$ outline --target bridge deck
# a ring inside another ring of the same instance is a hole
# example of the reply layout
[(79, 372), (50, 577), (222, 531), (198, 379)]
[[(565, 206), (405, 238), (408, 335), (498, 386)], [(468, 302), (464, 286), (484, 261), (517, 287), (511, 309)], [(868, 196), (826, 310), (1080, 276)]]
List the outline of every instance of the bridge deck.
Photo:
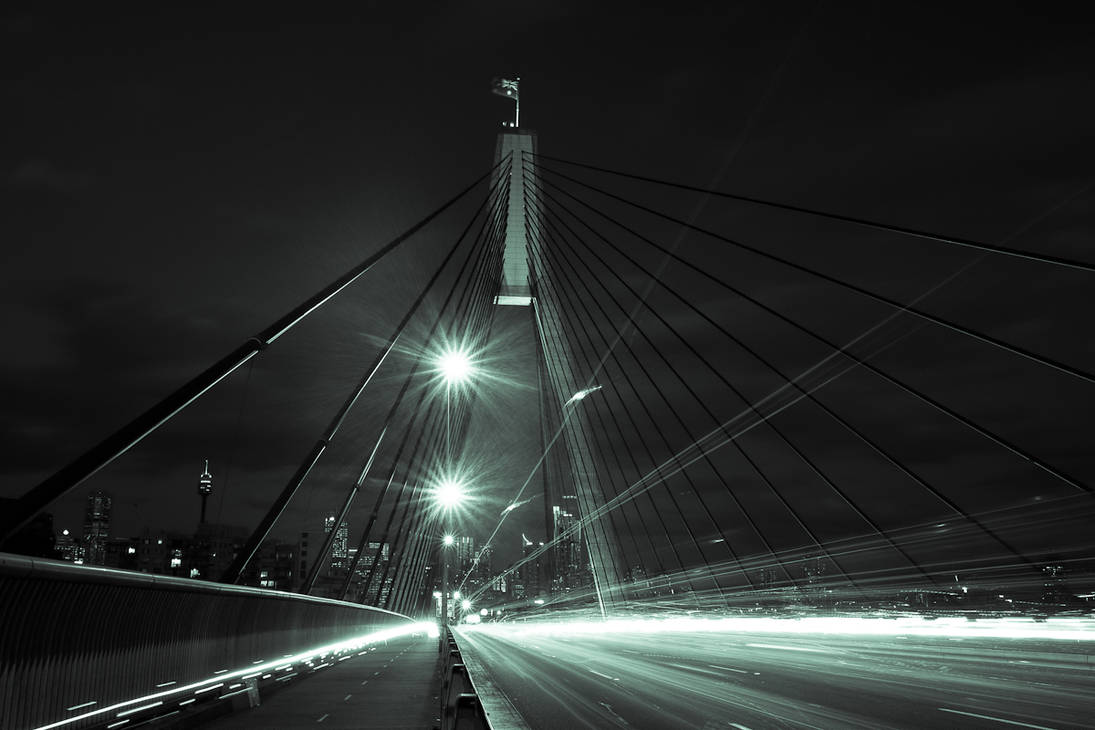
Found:
[(381, 644), (363, 656), (355, 657), (296, 682), (262, 700), (259, 707), (234, 713), (200, 725), (211, 730), (237, 730), (262, 728), (330, 730), (334, 728), (382, 728), (387, 730), (431, 728), (439, 724), (439, 704), (438, 643), (436, 638), (418, 637)]

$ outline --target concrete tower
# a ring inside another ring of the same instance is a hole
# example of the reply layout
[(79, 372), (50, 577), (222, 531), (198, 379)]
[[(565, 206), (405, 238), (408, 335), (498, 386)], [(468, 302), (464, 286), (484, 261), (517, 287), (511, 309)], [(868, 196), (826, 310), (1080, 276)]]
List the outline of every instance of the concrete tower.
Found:
[(200, 519), (198, 524), (205, 524), (206, 520), (206, 514), (207, 500), (212, 491), (212, 476), (208, 468), (208, 460), (205, 460), (205, 466), (202, 473), (199, 478), (198, 493), (201, 498)]
[[(537, 149), (536, 132), (511, 126), (498, 135), (495, 153), (495, 164), (510, 155), (508, 184), (499, 189), (509, 195), (506, 211), (506, 232), (501, 290), (495, 301), (499, 306), (528, 306), (544, 360), (548, 390), (562, 410), (562, 438), (555, 448), (564, 442), (570, 465), (570, 474), (582, 519), (597, 513), (606, 501), (588, 445), (593, 442), (587, 436), (582, 404), (571, 400), (575, 393), (587, 387), (586, 376), (576, 372), (569, 344), (555, 308), (537, 301), (535, 276), (548, 277), (551, 273), (530, 265), (529, 249), (539, 247), (542, 224), (539, 201), (526, 167), (534, 162), (532, 158)], [(595, 587), (602, 610), (612, 601), (622, 580), (619, 545), (607, 515), (600, 515), (590, 521), (580, 534), (587, 547)]]

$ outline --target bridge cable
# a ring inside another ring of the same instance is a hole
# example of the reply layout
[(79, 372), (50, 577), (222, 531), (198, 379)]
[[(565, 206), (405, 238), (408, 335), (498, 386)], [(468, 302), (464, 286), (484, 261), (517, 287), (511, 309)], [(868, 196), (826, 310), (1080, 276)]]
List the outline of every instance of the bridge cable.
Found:
[[(536, 300), (539, 306), (546, 307), (549, 301), (560, 298), (551, 296), (551, 292), (545, 286), (550, 279), (545, 273), (535, 277)], [(636, 509), (641, 526), (641, 533), (646, 537), (650, 547), (650, 551), (661, 573), (667, 572), (654, 543), (652, 532), (648, 527), (641, 511)], [(658, 517), (666, 541), (672, 549), (678, 564), (683, 568), (684, 563), (674, 543), (670, 538), (668, 529), (660, 512), (651, 500), (652, 509)], [(635, 551), (642, 555), (630, 519), (622, 512), (620, 516), (623, 520)], [(624, 471), (614, 450), (610, 450), (616, 461), (617, 470), (608, 469), (610, 475), (623, 475)], [(583, 433), (587, 444), (586, 453), (594, 453), (594, 446), (584, 428)], [(534, 262), (541, 258), (530, 245), (529, 255), (531, 263), (535, 266)], [(572, 333), (574, 328), (565, 312), (561, 318), (558, 313), (554, 315), (557, 321), (570, 323)], [(568, 389), (573, 388), (575, 392), (581, 391), (575, 377), (573, 383), (566, 383)], [(601, 431), (607, 431), (598, 409), (596, 413)], [(613, 477), (606, 481), (616, 495), (618, 494)], [(538, 267), (540, 271), (546, 272), (547, 268), (542, 265)], [(558, 306), (554, 306), (556, 312), (561, 311)], [(584, 346), (581, 352), (584, 356)], [(638, 465), (634, 464), (637, 471)], [(587, 364), (589, 359), (585, 357)]]
[(843, 346), (839, 345), (802, 324), (698, 266), (680, 257), (670, 250), (643, 235), (612, 217), (601, 212), (597, 207), (583, 201), (550, 182), (539, 178), (577, 202), (668, 256), (697, 274), (731, 292), (828, 347), (836, 354), (842, 354), (886, 381), (992, 441), (1074, 488), (1087, 493), (1095, 493), (1091, 487), (1030, 453), (996, 433), (984, 427), (892, 375), (888, 374), (866, 360), (858, 357), (850, 349), (855, 340)]
[[(720, 422), (704, 401), (692, 388), (688, 382), (655, 345), (650, 338), (641, 327), (636, 326), (635, 329), (649, 346), (653, 348), (663, 363), (673, 372), (677, 379), (688, 391), (693, 398), (716, 424)], [(813, 540), (818, 547), (824, 550), (824, 546), (802, 520), (797, 513), (775, 489), (774, 485), (763, 473), (752, 459), (746, 454), (743, 446), (735, 438), (732, 442), (741, 454), (753, 467), (789, 509), (800, 525)], [(748, 521), (774, 556), (775, 552), (748, 513), (725, 481), (721, 479), (721, 475), (705, 453), (704, 458), (712, 470), (720, 476), (720, 480)], [(593, 281), (597, 278), (584, 260), (573, 248), (568, 246), (572, 257), (563, 257), (566, 261), (575, 260), (582, 264), (590, 274)], [(601, 263), (616, 280), (626, 284), (613, 268), (603, 261), (599, 259)], [(645, 368), (638, 357), (634, 355), (630, 347), (625, 340), (625, 346), (646, 373)], [(573, 237), (580, 238), (562, 219), (557, 218), (568, 230)], [(663, 391), (655, 383), (655, 388), (665, 402), (670, 403)], [(695, 442), (695, 435), (684, 425), (687, 434), (691, 441)], [(684, 424), (674, 408), (670, 407), (670, 411), (674, 413), (679, 423)], [(616, 298), (610, 296), (617, 307), (624, 311), (623, 307)], [(840, 564), (829, 556), (839, 570)], [(855, 585), (850, 576), (845, 573), (845, 577)], [(653, 383), (653, 379), (647, 372), (647, 376)], [(674, 456), (674, 460), (679, 463), (678, 457)], [(791, 577), (785, 566), (784, 571)], [(589, 247), (583, 242), (583, 246)]]
[(457, 194), (347, 272), (256, 335), (245, 342), (140, 415), (24, 494), (0, 516), (0, 546), (48, 504), (71, 490), (131, 448), (306, 317), (367, 272), (377, 263), (485, 180), (508, 158), (504, 158)]
[[(491, 231), (484, 243), (484, 251), (497, 253), (489, 261), (489, 266), (483, 266), (481, 274), (474, 279), (470, 288), (464, 289), (471, 294), (465, 298), (457, 308), (462, 311), (457, 316), (457, 322), (466, 318), (476, 323), (470, 331), (478, 331), (477, 327), (482, 324), (483, 308), (481, 304), (484, 296), (476, 296), (483, 292), (485, 285), (501, 267), (502, 259), (497, 244), (497, 233), (501, 217), (496, 209), (493, 216), (494, 223)], [(418, 494), (426, 492), (424, 479), (420, 476), (415, 479), (415, 484), (407, 500), (403, 501), (402, 512), (395, 536), (390, 549), (390, 556), (381, 575), (379, 584), (381, 591), (386, 582), (387, 576), (391, 569), (400, 563), (396, 558), (396, 551), (400, 543), (409, 509)], [(466, 438), (466, 428), (468, 421), (469, 406), (465, 406), (456, 416), (461, 425), (458, 430), (457, 442), (463, 444)], [(385, 542), (396, 513), (402, 500), (403, 490), (401, 487), (380, 540), (382, 546)], [(472, 302), (480, 301), (477, 313), (470, 313)], [(393, 598), (390, 591), (382, 603), (387, 607)], [(413, 453), (412, 464), (408, 469), (408, 477), (415, 473)], [(447, 448), (451, 448), (451, 434), (446, 432)], [(427, 453), (437, 448), (435, 444), (427, 449)], [(482, 241), (485, 226), (478, 236)], [(446, 429), (450, 419), (446, 416)], [(402, 561), (402, 550), (398, 558)]]
[[(416, 537), (418, 544), (412, 549), (410, 575), (417, 575), (422, 563), (428, 556), (432, 538), (423, 533), (421, 529), (426, 510), (418, 510), (413, 517), (409, 528)], [(494, 246), (497, 250), (496, 262), (493, 266), (493, 272), (487, 279), (484, 285), (487, 293), (492, 293), (498, 290), (502, 273), (505, 216), (499, 216), (499, 224), (496, 228)], [(399, 596), (398, 600), (405, 604), (409, 599), (403, 596)], [(493, 307), (488, 303), (491, 319), (493, 323)], [(466, 437), (466, 431), (459, 436), (462, 443)], [(436, 531), (437, 525), (435, 521), (431, 535)], [(401, 583), (405, 586), (409, 578), (404, 578)], [(402, 571), (401, 578), (409, 572)]]
[[(808, 456), (785, 435), (782, 430), (769, 420), (767, 424), (780, 439), (785, 444), (833, 491), (893, 549), (897, 552), (926, 578), (932, 580), (919, 564), (909, 556), (907, 552), (893, 541), (879, 525), (842, 489)], [(648, 309), (662, 325), (675, 335), (680, 342), (717, 378), (727, 387), (758, 417), (763, 417), (755, 405), (714, 366), (655, 309), (650, 305), (644, 302)], [(557, 205), (567, 211), (556, 199), (545, 193)], [(635, 295), (634, 289), (621, 279), (622, 283)], [(603, 260), (591, 249), (587, 249), (606, 266)]]
[[(577, 294), (567, 275), (562, 269), (557, 258), (553, 254), (554, 264), (550, 266), (544, 257), (550, 253), (550, 247), (545, 245), (541, 242), (539, 254), (542, 269), (553, 271), (556, 276), (551, 276), (550, 281), (557, 282), (561, 276), (564, 283), (568, 284), (575, 295), (570, 297), (565, 297), (560, 293), (554, 298), (562, 302), (577, 300), (586, 312), (586, 318), (581, 317), (572, 304), (571, 308), (575, 316), (571, 320), (571, 315), (564, 312), (564, 316), (570, 325), (573, 332), (576, 328), (573, 322), (577, 321), (593, 349), (594, 345), (592, 337), (585, 323), (586, 319), (592, 321), (592, 317), (584, 298)], [(656, 464), (651, 448), (629, 409), (627, 409), (622, 396), (613, 382), (609, 380), (607, 390), (615, 395), (621, 404), (635, 432), (639, 437), (642, 446), (650, 460), (651, 464)], [(671, 489), (667, 489), (666, 492), (681, 518), (686, 530), (709, 573), (711, 572), (711, 567), (702, 548)], [(670, 539), (668, 529), (662, 516), (662, 510), (658, 509), (653, 500), (652, 494), (647, 492), (651, 506), (660, 521), (667, 540), (672, 548), (682, 571), (686, 567), (674, 541)], [(611, 361), (622, 374), (633, 392), (646, 411), (649, 418), (650, 414), (639, 395), (637, 390), (614, 352), (610, 352)], [(714, 519), (691, 478), (686, 472), (681, 472), (714, 526), (718, 529), (718, 523)], [(622, 438), (624, 437), (623, 428), (612, 409), (607, 409), (616, 429)], [(651, 417), (651, 423), (664, 443), (668, 448), (668, 441), (656, 420)], [(601, 428), (606, 431), (601, 413), (600, 406), (595, 398), (591, 404), (599, 420), (602, 424)], [(594, 327), (603, 343), (607, 346), (608, 341), (599, 326), (594, 323)], [(637, 474), (642, 474), (631, 451), (627, 451)], [(545, 229), (544, 232), (548, 240), (558, 246), (550, 230)], [(588, 366), (592, 360), (586, 353), (583, 345), (582, 353)], [(722, 596), (721, 586), (716, 581), (715, 586), (718, 593)], [(616, 459), (616, 449), (609, 449)], [(733, 556), (733, 546), (727, 545), (730, 550)], [(641, 519), (642, 512), (638, 511)], [(622, 466), (619, 472), (623, 473)], [(625, 344), (627, 340), (622, 340)]]
[[(694, 442), (696, 437), (677, 411), (642, 361), (626, 340), (621, 340), (627, 352), (666, 405), (677, 423), (684, 431), (689, 441)], [(779, 562), (776, 552), (756, 523), (719, 471), (706, 455), (704, 459), (708, 467), (717, 477), (754, 532), (759, 537), (771, 556)], [(636, 331), (655, 350), (662, 361), (674, 374), (678, 382), (685, 387), (697, 402), (702, 403), (702, 399), (695, 392), (688, 383), (657, 348), (641, 328), (636, 327)], [(605, 320), (611, 323), (611, 318), (574, 268), (572, 259), (560, 253), (559, 259), (571, 268), (587, 293), (587, 297), (579, 296), (574, 298), (583, 303), (587, 298), (595, 304)], [(714, 518), (695, 485), (689, 480), (691, 486), (706, 513), (730, 552), (731, 558), (740, 565), (740, 561), (733, 549), (723, 527)], [(632, 391), (666, 448), (670, 448), (668, 439), (647, 405), (645, 399), (640, 396), (633, 383), (628, 379)], [(599, 281), (586, 263), (578, 257), (574, 257), (586, 269), (592, 281)], [(610, 293), (610, 297), (619, 310), (626, 316), (626, 310)], [(785, 565), (780, 562), (780, 566), (790, 582), (795, 582)], [(613, 359), (619, 369), (623, 371), (623, 367), (614, 354)], [(737, 449), (742, 452), (743, 447), (735, 442)], [(602, 340), (607, 344), (607, 338), (601, 333)], [(641, 435), (641, 431), (636, 424), (635, 431)], [(550, 227), (555, 227), (551, 221), (546, 221)], [(607, 288), (602, 281), (601, 286), (607, 292)], [(622, 394), (616, 396), (623, 402)], [(576, 235), (572, 230), (570, 235)]]
[[(1095, 263), (985, 243), (968, 239), (883, 223), (853, 216), (838, 214), (800, 206), (688, 185), (581, 163), (537, 153), (528, 153), (536, 157), (599, 172), (626, 178), (753, 204), (765, 207), (850, 223), (859, 226), (991, 253), (1089, 272), (1095, 272)], [(1095, 181), (1089, 181), (1083, 188), (1088, 189)]]
[[(682, 294), (659, 278), (658, 284), (690, 310), (775, 374), (784, 382), (794, 387), (830, 417), (896, 468), (956, 514), (979, 528), (989, 537), (1013, 555), (1032, 567), (1031, 561), (1014, 547), (937, 489), (884, 448), (797, 383), (801, 376), (792, 379), (774, 364), (738, 338), (700, 309), (687, 300)], [(645, 274), (651, 276), (651, 272), (628, 253), (602, 236), (602, 240), (620, 255)], [(646, 244), (652, 242), (644, 236), (631, 232)]]
[(273, 503), (223, 576), (219, 580), (228, 583), (238, 583), (249, 562), (267, 537), (295, 494), (335, 437), (347, 416), (405, 331), (406, 327), (464, 239), (458, 238), (392, 332), (371, 365), (347, 397), (309, 453)]
[[(502, 261), (498, 244), (498, 231), (505, 218), (498, 213), (506, 206), (504, 197), (501, 206), (494, 209), (489, 220), (493, 220), (491, 234), (484, 240), (486, 220), (477, 237), (478, 241), (485, 241), (474, 268), (480, 272), (472, 276), (470, 285), (463, 288), (457, 307), (457, 321), (471, 317), (481, 322), (481, 316), (469, 315), (471, 303), (482, 298), (478, 293), (484, 291), (487, 282), (500, 271)], [(424, 478), (419, 476), (408, 498), (403, 504), (403, 510), (395, 539), (390, 546), (389, 558), (381, 575), (378, 591), (378, 606), (389, 571), (402, 561), (402, 552), (399, 548), (407, 511), (417, 495), (426, 491)], [(402, 488), (390, 513), (388, 523), (378, 544), (378, 557), (387, 539), (391, 523), (402, 499)], [(427, 462), (431, 458), (428, 454), (438, 452), (441, 431), (439, 427), (435, 440), (423, 453), (423, 460)], [(466, 408), (457, 416), (462, 423), (458, 437), (462, 444), (465, 434)], [(409, 478), (417, 472), (415, 453), (419, 450), (416, 444), (407, 472)], [(383, 601), (386, 608), (393, 599), (394, 587)], [(450, 417), (446, 415), (446, 441), (451, 443), (451, 435), (447, 431)], [(367, 586), (371, 581), (372, 575), (366, 581)], [(378, 560), (374, 560), (373, 565), (378, 564)]]
[[(348, 589), (350, 581), (362, 556), (372, 527), (378, 515), (381, 504), (391, 482), (390, 478), (378, 495), (356, 554), (347, 575), (340, 594), (345, 595)], [(468, 252), (436, 317), (426, 338), (427, 342), (431, 341), (440, 324), (442, 314), (455, 293), (457, 286), (476, 250), (473, 246)], [(426, 355), (423, 350), (416, 358), (407, 377), (404, 381), (397, 397), (390, 408), (384, 422), (386, 424), (391, 423), (413, 379)], [(395, 466), (406, 442), (405, 438), (401, 443), (393, 462), (393, 478)], [(478, 211), (460, 236), (465, 236), (478, 216)], [(416, 406), (415, 415), (419, 411)]]
[(540, 169), (610, 198), (663, 219), (685, 227), (754, 254), (816, 277), (884, 304), (907, 312), (927, 321), (1031, 361), (1094, 384), (1095, 375), (1086, 371), (988, 335), (944, 318), (905, 304), (860, 286), (736, 240), (638, 203), (629, 200), (541, 165)]

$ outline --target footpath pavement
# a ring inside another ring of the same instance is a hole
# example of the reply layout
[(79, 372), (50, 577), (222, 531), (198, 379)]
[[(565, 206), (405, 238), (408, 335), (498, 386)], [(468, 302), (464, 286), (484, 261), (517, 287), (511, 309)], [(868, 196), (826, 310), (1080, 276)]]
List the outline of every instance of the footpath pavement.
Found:
[(244, 709), (199, 725), (204, 730), (238, 730), (258, 728), (273, 730), (292, 730), (303, 728), (314, 730), (331, 730), (338, 728), (399, 730), (427, 730), (439, 726), (439, 710), (438, 639), (419, 636), (378, 645), (373, 650), (293, 682), (283, 689), (261, 699), (260, 707)]

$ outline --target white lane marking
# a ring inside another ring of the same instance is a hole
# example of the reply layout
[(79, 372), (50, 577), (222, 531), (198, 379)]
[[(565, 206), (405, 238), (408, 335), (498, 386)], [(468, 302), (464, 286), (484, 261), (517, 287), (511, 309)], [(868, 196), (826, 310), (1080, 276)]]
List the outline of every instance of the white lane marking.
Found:
[(324, 715), (317, 719), (317, 723), (322, 723), (329, 715), (329, 713), (324, 714)]
[(154, 685), (158, 688), (166, 687), (169, 686), (173, 685), (177, 683), (176, 681), (169, 681), (171, 682), (166, 682)]
[(1037, 725), (1016, 721), (990, 716), (940, 707), (939, 710), (945, 712), (994, 721), (1011, 725), (1029, 728), (1033, 728), (1037, 730), (1055, 730), (1045, 726)]
[(620, 715), (614, 711), (610, 705), (602, 701), (598, 703), (607, 710), (611, 714), (616, 718), (617, 722), (621, 724), (626, 727), (630, 727), (630, 724)]
[(97, 701), (90, 701), (85, 703), (66, 708), (66, 711), (72, 711), (97, 704)]
[(366, 683), (367, 685), (368, 680), (366, 678), (361, 684), (363, 687)]
[(717, 665), (711, 665), (707, 665), (712, 668), (729, 671), (745, 674), (749, 673), (748, 671)]
[(352, 694), (348, 694), (344, 697), (344, 701), (348, 701), (352, 696)]
[(589, 669), (587, 668), (590, 672), (594, 674), (613, 681), (619, 681), (618, 678), (611, 677), (610, 675), (604, 674), (595, 670)]
[(747, 647), (785, 650), (805, 652), (816, 653), (832, 653), (827, 650), (792, 646), (754, 643), (747, 643)]
[(730, 726), (739, 730), (749, 730), (751, 729), (743, 725), (736, 723), (729, 723)]

